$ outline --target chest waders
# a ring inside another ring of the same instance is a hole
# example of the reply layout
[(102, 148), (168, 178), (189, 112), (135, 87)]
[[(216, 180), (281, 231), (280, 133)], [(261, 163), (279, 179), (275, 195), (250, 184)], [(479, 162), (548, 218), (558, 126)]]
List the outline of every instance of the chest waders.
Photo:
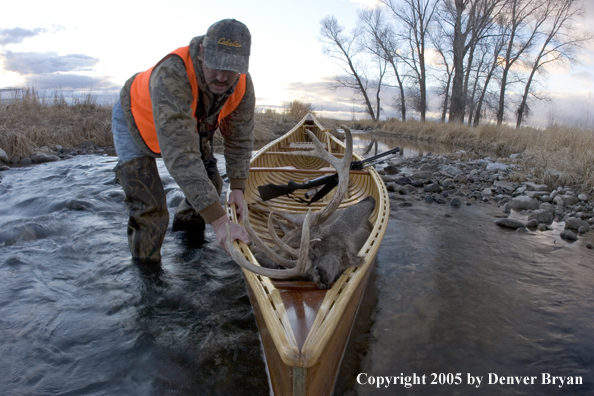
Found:
[(159, 175), (155, 158), (144, 155), (117, 165), (116, 170), (116, 180), (122, 187), (125, 193), (125, 203), (129, 216), (127, 231), (128, 243), (133, 260), (148, 264), (160, 262), (161, 256), (160, 249), (162, 245), (169, 220), (169, 214), (167, 209), (165, 192)]

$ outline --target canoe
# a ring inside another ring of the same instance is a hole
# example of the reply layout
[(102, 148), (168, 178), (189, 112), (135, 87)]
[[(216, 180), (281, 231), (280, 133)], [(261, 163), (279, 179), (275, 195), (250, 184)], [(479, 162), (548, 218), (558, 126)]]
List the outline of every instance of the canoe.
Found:
[[(298, 281), (277, 281), (242, 269), (261, 338), (272, 389), (275, 395), (289, 396), (320, 395), (332, 395), (347, 342), (381, 242), (385, 232), (389, 216), (389, 199), (385, 184), (372, 166), (362, 171), (350, 171), (348, 191), (341, 203), (341, 208), (353, 205), (371, 195), (377, 201), (370, 220), (373, 226), (372, 232), (359, 253), (365, 262), (359, 267), (349, 267), (328, 290), (319, 290), (314, 282)], [(271, 183), (285, 185), (290, 180), (300, 183), (305, 179), (313, 179), (335, 171), (324, 161), (313, 157), (287, 155), (286, 152), (313, 148), (311, 140), (305, 130), (311, 131), (333, 155), (340, 157), (345, 151), (344, 143), (323, 127), (312, 114), (308, 114), (294, 127), (284, 135), (265, 146), (253, 156), (244, 197), (250, 208), (255, 204), (263, 206), (276, 212), (305, 213), (310, 207), (313, 212), (319, 211), (331, 198), (332, 193), (308, 206), (286, 196), (281, 196), (265, 202), (261, 198), (257, 187)], [(270, 246), (275, 245), (268, 233), (266, 215), (250, 209), (249, 220), (256, 233)], [(249, 262), (258, 263), (249, 246), (235, 240), (234, 245)], [(237, 221), (234, 206), (227, 209), (230, 219)], [(303, 199), (305, 191), (297, 190), (295, 194)], [(361, 156), (354, 153), (353, 160), (362, 160)]]

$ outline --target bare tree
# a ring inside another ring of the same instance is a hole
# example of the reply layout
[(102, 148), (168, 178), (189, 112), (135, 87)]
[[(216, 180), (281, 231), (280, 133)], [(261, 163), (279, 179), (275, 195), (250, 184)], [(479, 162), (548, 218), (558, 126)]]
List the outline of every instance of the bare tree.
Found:
[(528, 96), (531, 94), (535, 96), (531, 89), (536, 73), (541, 73), (546, 65), (561, 60), (576, 61), (572, 53), (586, 41), (592, 39), (588, 35), (577, 33), (575, 29), (576, 16), (583, 14), (583, 8), (578, 0), (548, 0), (541, 11), (549, 22), (544, 27), (545, 30), (540, 32), (542, 43), (538, 52), (532, 60), (531, 70), (527, 80), (521, 102), (516, 112), (517, 117), (516, 122), (516, 127), (519, 128), (527, 111), (527, 106)]
[(495, 26), (498, 30), (493, 32), (488, 39), (482, 43), (485, 50), (485, 52), (490, 51), (490, 59), (485, 63), (489, 65), (484, 76), (484, 82), (481, 89), (479, 98), (476, 102), (475, 115), (474, 113), (473, 125), (478, 127), (482, 114), (484, 101), (487, 96), (489, 85), (495, 75), (496, 71), (500, 68), (500, 56), (505, 46), (505, 37), (503, 33), (504, 28), (502, 24), (497, 23)]
[(441, 84), (439, 94), (443, 95), (443, 99), (441, 107), (442, 112), (441, 117), (441, 122), (445, 122), (449, 107), (451, 82), (453, 75), (453, 60), (451, 56), (452, 52), (451, 50), (452, 38), (440, 23), (440, 28), (430, 35), (431, 42), (439, 56), (438, 66), (442, 66), (444, 70), (442, 75), (436, 75), (435, 77)]
[(449, 122), (463, 122), (467, 104), (468, 90), (474, 59), (474, 53), (479, 43), (487, 37), (490, 28), (493, 23), (493, 18), (500, 10), (505, 0), (442, 0), (443, 10), (441, 14), (441, 20), (450, 25), (452, 32), (452, 53), (454, 77), (453, 75), (450, 114)]
[(402, 6), (395, 0), (379, 0), (391, 10), (394, 17), (399, 25), (402, 24), (403, 30), (397, 33), (402, 39), (407, 40), (410, 50), (410, 59), (405, 60), (414, 74), (418, 87), (419, 94), (418, 109), (420, 113), (421, 121), (425, 121), (427, 109), (427, 72), (425, 55), (426, 47), (426, 43), (430, 26), (433, 22), (438, 0), (401, 0)]
[(384, 59), (392, 68), (399, 92), (399, 109), (403, 121), (406, 121), (406, 100), (404, 82), (404, 77), (400, 72), (399, 67), (402, 62), (402, 58), (399, 54), (398, 49), (398, 44), (392, 27), (387, 23), (383, 7), (379, 6), (371, 9), (361, 9), (358, 14), (360, 27), (363, 33), (361, 37), (363, 44), (369, 52), (376, 56)]
[(501, 125), (504, 121), (506, 92), (509, 88), (508, 76), (513, 65), (521, 59), (525, 52), (533, 46), (538, 33), (541, 27), (546, 21), (546, 17), (539, 10), (545, 6), (548, 0), (508, 0), (507, 5), (500, 19), (504, 23), (505, 31), (505, 38), (507, 46), (501, 60), (502, 68), (502, 73), (500, 87), (499, 101), (497, 115), (497, 125)]
[[(338, 22), (334, 16), (328, 16), (320, 21), (321, 25), (320, 34), (321, 41), (325, 44), (324, 53), (339, 64), (346, 74), (346, 76), (336, 76), (336, 86), (345, 87), (354, 91), (357, 95), (361, 95), (365, 106), (369, 115), (373, 121), (377, 120), (376, 113), (369, 97), (368, 91), (370, 88), (370, 83), (363, 68), (356, 62), (355, 57), (363, 50), (356, 44), (357, 33), (349, 35), (344, 34), (344, 28), (338, 24)], [(377, 106), (379, 109), (379, 102)]]

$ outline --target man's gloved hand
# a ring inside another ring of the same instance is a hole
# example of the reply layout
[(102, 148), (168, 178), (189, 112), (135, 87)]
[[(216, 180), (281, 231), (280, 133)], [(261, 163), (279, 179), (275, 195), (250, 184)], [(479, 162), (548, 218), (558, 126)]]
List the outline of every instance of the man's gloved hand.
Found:
[(250, 242), (247, 232), (243, 226), (239, 224), (235, 223), (228, 219), (226, 215), (219, 218), (211, 223), (211, 225), (215, 231), (217, 240), (222, 248), (228, 253), (226, 246), (226, 225), (228, 223), (232, 239), (233, 240), (239, 240), (247, 244)]
[(231, 207), (231, 204), (235, 204), (236, 208), (236, 212), (238, 221), (241, 222), (243, 218), (243, 202), (244, 204), (243, 195), (243, 191), (239, 189), (233, 189), (230, 194), (229, 197), (227, 204)]

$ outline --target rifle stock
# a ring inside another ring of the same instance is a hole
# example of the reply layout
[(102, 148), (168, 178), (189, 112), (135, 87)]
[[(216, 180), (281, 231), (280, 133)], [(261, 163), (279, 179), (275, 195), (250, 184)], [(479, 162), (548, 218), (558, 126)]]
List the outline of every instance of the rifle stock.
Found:
[(290, 194), (299, 189), (309, 189), (325, 185), (333, 179), (337, 179), (339, 177), (335, 174), (331, 174), (314, 179), (306, 183), (299, 184), (291, 180), (285, 185), (280, 185), (270, 184), (258, 186), (258, 190), (262, 199), (265, 201), (284, 195)]

